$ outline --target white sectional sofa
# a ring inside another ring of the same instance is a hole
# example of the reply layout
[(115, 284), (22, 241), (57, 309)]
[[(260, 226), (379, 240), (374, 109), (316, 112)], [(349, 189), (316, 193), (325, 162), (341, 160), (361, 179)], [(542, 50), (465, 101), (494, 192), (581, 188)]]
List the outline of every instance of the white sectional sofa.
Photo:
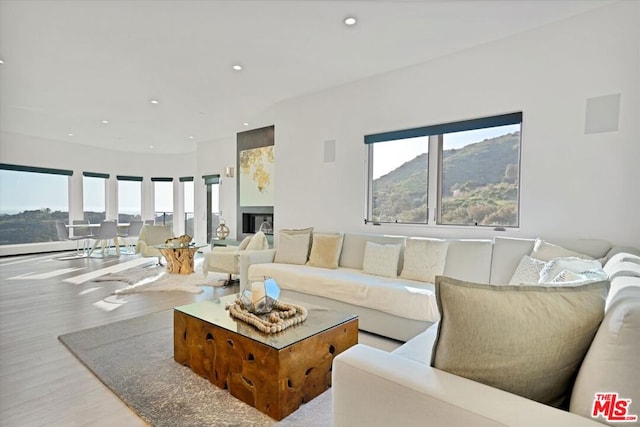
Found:
[[(435, 299), (433, 283), (367, 274), (362, 270), (367, 242), (387, 245), (400, 244), (401, 248), (397, 271), (399, 275), (403, 269), (405, 244), (410, 237), (355, 233), (344, 233), (337, 269), (332, 269), (296, 264), (274, 262), (277, 249), (253, 253), (240, 256), (240, 289), (246, 289), (251, 280), (266, 277), (273, 277), (282, 289), (281, 298), (307, 302), (359, 315), (359, 329), (405, 342), (420, 333), (437, 321), (439, 316)], [(449, 240), (443, 271), (438, 273), (457, 279), (485, 283), (507, 284), (523, 255), (531, 253), (536, 239), (498, 238), (494, 240), (472, 239)], [(594, 258), (603, 258), (611, 248), (611, 243), (601, 240), (585, 239), (581, 240), (555, 242), (568, 249), (588, 255)]]
[[(385, 352), (363, 345), (357, 345), (337, 356), (333, 365), (333, 427), (401, 425), (405, 427), (418, 426), (562, 426), (617, 425), (640, 425), (640, 287), (640, 259), (637, 249), (619, 253), (613, 248), (604, 267), (611, 281), (604, 316), (580, 366), (570, 396), (569, 410), (561, 410), (509, 392), (432, 367), (432, 355), (438, 331), (437, 324), (408, 341), (392, 353)], [(606, 419), (603, 409), (593, 418), (594, 402), (598, 393), (615, 394), (620, 399), (630, 399), (630, 405), (618, 414), (618, 418), (635, 417), (635, 421), (618, 422)], [(507, 254), (502, 239), (496, 239), (494, 250), (494, 264)]]
[[(267, 276), (275, 278), (282, 289), (281, 297), (314, 303), (358, 315), (360, 329), (407, 342), (391, 353), (359, 344), (337, 356), (333, 365), (333, 423), (335, 427), (400, 425), (405, 426), (570, 426), (617, 424), (606, 420), (602, 409), (595, 419), (591, 417), (596, 393), (617, 393), (621, 399), (632, 399), (626, 415), (640, 415), (640, 260), (640, 249), (614, 247), (607, 241), (589, 239), (551, 242), (567, 250), (586, 255), (602, 262), (608, 280), (599, 283), (602, 288), (600, 322), (596, 324), (578, 365), (577, 378), (569, 391), (570, 407), (563, 410), (433, 367), (431, 361), (440, 323), (434, 283), (368, 274), (362, 269), (368, 242), (386, 245), (400, 244), (402, 249), (397, 270), (402, 272), (404, 250), (410, 237), (345, 232), (337, 268), (325, 268), (307, 265), (275, 262), (277, 249), (240, 256), (241, 288), (246, 288), (251, 281)], [(535, 239), (496, 238), (492, 240), (450, 239), (441, 275), (472, 282), (500, 285), (509, 284), (524, 257), (538, 250)], [(537, 254), (542, 259), (548, 255), (543, 247)], [(626, 420), (622, 425), (640, 425)], [(608, 298), (603, 299), (608, 287)]]

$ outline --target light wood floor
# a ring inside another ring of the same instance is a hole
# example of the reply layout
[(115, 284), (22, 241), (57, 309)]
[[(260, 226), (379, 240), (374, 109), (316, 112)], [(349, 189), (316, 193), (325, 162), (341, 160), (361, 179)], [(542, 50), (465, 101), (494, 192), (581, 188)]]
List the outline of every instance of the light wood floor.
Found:
[(52, 259), (62, 254), (40, 254), (28, 256), (0, 258), (0, 427), (21, 426), (140, 426), (146, 424), (82, 365), (57, 339), (59, 335), (150, 313), (201, 300), (212, 298), (212, 288), (203, 286), (204, 293), (195, 295), (183, 292), (156, 292), (127, 295), (116, 297), (109, 295), (119, 287), (115, 284), (90, 282), (76, 285), (63, 280), (134, 259), (131, 255), (101, 259), (97, 258), (62, 261)]
[[(102, 259), (96, 258), (62, 261), (53, 259), (62, 254), (40, 254), (27, 256), (0, 258), (0, 427), (53, 426), (144, 426), (144, 422), (79, 362), (57, 339), (59, 335), (159, 311), (202, 300), (213, 298), (212, 288), (203, 286), (204, 293), (196, 295), (184, 292), (153, 292), (119, 296), (110, 295), (121, 285), (107, 282), (87, 282), (75, 285), (64, 280), (135, 259), (137, 256), (125, 255)], [(398, 342), (360, 335), (360, 341), (388, 351), (398, 347)]]

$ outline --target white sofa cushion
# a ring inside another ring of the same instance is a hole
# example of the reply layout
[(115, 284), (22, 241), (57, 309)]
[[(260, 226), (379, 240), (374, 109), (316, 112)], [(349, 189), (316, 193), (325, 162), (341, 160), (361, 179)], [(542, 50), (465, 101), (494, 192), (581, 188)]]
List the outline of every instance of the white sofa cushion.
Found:
[(604, 270), (608, 275), (611, 280), (617, 277), (627, 276), (634, 277), (640, 277), (640, 264), (630, 261), (624, 261), (622, 262), (607, 262), (604, 267)]
[(278, 243), (275, 256), (275, 262), (295, 264), (304, 264), (307, 262), (308, 258), (313, 228), (305, 228), (307, 229), (292, 230), (284, 229), (279, 232), (278, 237)]
[[(640, 352), (640, 287), (629, 287), (619, 291), (610, 304), (600, 327), (585, 357), (575, 382), (571, 398), (570, 411), (586, 417), (591, 417), (596, 393), (618, 393), (620, 399), (632, 399), (631, 414), (640, 415), (640, 364), (638, 360)], [(606, 422), (603, 417), (598, 420)]]
[(363, 269), (364, 273), (380, 276), (393, 278), (397, 277), (399, 258), (401, 248), (401, 244), (379, 244), (367, 241), (365, 249), (363, 263)]
[[(360, 233), (345, 233), (340, 259), (339, 266), (344, 267), (362, 270), (363, 266), (364, 254), (365, 248), (368, 241), (380, 244), (400, 244), (404, 246), (405, 236), (396, 236), (380, 235)], [(399, 266), (403, 264), (403, 247), (400, 254)]]
[(344, 268), (328, 269), (300, 265), (269, 263), (263, 264), (252, 264), (249, 268), (248, 275), (249, 282), (255, 278), (272, 277), (282, 289), (288, 289), (302, 293), (320, 296), (355, 305), (373, 309), (405, 318), (422, 321), (435, 322), (439, 317), (434, 292), (434, 286), (430, 284), (397, 278), (388, 278), (365, 274), (361, 270)]
[(529, 256), (534, 247), (535, 239), (522, 239), (499, 237), (494, 237), (494, 243), (491, 264), (490, 283), (495, 284), (505, 284), (509, 283), (519, 263), (525, 255)]
[(609, 285), (607, 281), (575, 286), (519, 286), (478, 284), (437, 276), (436, 281), (436, 296), (441, 317), (436, 341), (433, 348), (431, 365), (439, 369), (543, 403), (558, 407), (565, 403), (574, 378), (604, 315), (605, 300)]
[(404, 263), (402, 268), (401, 277), (407, 279), (434, 283), (436, 275), (440, 275), (443, 273), (447, 255), (448, 241), (437, 239), (413, 238), (408, 238), (406, 242), (404, 257)]
[(530, 255), (532, 257), (544, 261), (550, 261), (555, 258), (566, 257), (575, 257), (587, 259), (594, 259), (589, 255), (573, 251), (558, 245), (547, 242), (541, 239), (536, 239), (533, 250)]
[(493, 243), (491, 240), (470, 240), (450, 240), (447, 252), (446, 262), (443, 275), (457, 279), (485, 283), (489, 283)]

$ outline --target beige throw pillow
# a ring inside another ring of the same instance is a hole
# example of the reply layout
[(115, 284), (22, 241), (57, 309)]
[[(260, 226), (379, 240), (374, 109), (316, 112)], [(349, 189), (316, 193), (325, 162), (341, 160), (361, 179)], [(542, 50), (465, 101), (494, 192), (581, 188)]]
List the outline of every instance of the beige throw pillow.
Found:
[(343, 234), (341, 233), (336, 234), (314, 233), (310, 256), (307, 265), (326, 268), (334, 269), (338, 268), (338, 266), (343, 240)]
[(541, 261), (550, 261), (555, 258), (566, 257), (577, 257), (590, 260), (594, 258), (587, 255), (575, 252), (557, 245), (549, 243), (541, 239), (537, 238), (530, 256)]
[(605, 301), (609, 286), (609, 281), (596, 282), (577, 286), (522, 286), (477, 284), (440, 276), (436, 277), (436, 297), (441, 316), (430, 364), (436, 368), (546, 404), (561, 407), (571, 390), (572, 382), (603, 318)]
[(363, 263), (363, 272), (369, 274), (386, 277), (397, 277), (398, 266), (401, 247), (401, 244), (379, 244), (367, 241), (365, 248)]
[(430, 283), (434, 283), (436, 275), (442, 275), (444, 270), (448, 247), (448, 242), (444, 240), (432, 239), (411, 238), (406, 241), (406, 246), (404, 256), (404, 265), (400, 277), (407, 279), (421, 281)]
[(274, 260), (274, 262), (279, 263), (295, 264), (302, 265), (306, 263), (308, 259), (311, 236), (313, 228), (306, 228), (308, 229), (290, 230), (284, 229), (279, 232), (278, 243)]

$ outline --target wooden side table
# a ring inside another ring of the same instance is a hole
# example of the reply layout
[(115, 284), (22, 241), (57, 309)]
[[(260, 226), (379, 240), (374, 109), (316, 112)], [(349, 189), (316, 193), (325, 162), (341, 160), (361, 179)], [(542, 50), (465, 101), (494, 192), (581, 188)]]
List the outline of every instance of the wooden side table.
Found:
[(153, 246), (160, 251), (167, 261), (167, 272), (171, 274), (181, 274), (185, 275), (194, 273), (194, 257), (197, 250), (207, 245), (174, 246), (165, 244), (162, 244)]

